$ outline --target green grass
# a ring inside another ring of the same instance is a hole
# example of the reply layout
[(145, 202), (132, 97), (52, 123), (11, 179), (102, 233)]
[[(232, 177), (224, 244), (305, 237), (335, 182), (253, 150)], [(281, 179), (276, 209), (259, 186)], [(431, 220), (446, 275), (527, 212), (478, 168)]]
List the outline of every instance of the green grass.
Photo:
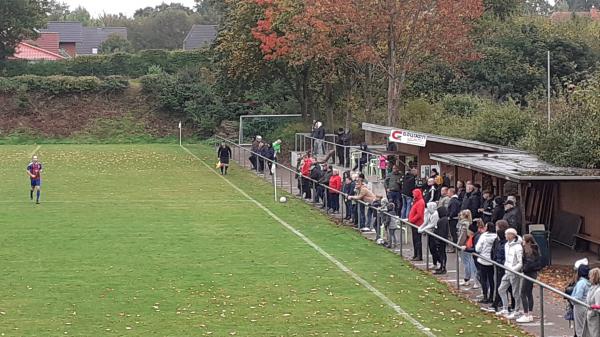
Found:
[[(0, 202), (0, 335), (9, 336), (105, 336), (425, 336), (379, 299), (244, 197), (195, 159), (175, 145), (43, 145), (38, 153), (44, 164), (42, 205), (33, 205), (28, 198), (28, 181), (24, 170), (34, 146), (0, 146), (0, 179), (2, 191)], [(366, 280), (439, 336), (494, 336), (525, 335), (453, 295), (433, 278), (413, 269), (396, 256), (365, 240), (351, 230), (337, 227), (316, 211), (298, 200), (276, 205), (272, 200), (271, 187), (249, 173), (233, 167), (229, 179)], [(212, 149), (197, 145), (188, 147), (211, 166), (216, 160)]]

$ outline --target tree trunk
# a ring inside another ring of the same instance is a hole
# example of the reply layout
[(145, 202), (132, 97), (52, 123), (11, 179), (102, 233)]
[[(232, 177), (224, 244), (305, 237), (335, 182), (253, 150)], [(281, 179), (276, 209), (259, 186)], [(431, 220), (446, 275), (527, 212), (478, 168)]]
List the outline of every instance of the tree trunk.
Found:
[(333, 92), (333, 86), (331, 83), (327, 82), (326, 84), (325, 82), (325, 92), (326, 110), (327, 128), (329, 128), (329, 130), (334, 130), (334, 106), (335, 102)]

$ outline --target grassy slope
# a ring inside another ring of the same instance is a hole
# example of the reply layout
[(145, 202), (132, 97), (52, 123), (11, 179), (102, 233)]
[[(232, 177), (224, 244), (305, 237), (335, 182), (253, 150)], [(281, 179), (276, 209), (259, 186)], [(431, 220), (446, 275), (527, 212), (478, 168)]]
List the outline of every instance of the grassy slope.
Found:
[[(29, 202), (24, 167), (33, 146), (0, 147), (0, 179), (3, 191), (0, 200), (0, 271), (2, 282), (0, 290), (0, 332), (8, 336), (111, 335), (314, 336), (318, 335), (369, 336), (417, 336), (415, 329), (375, 297), (211, 173), (179, 148), (171, 145), (109, 146), (44, 145), (39, 152), (45, 164), (43, 204), (36, 206)], [(473, 307), (458, 300), (432, 279), (412, 270), (395, 256), (377, 248), (351, 231), (337, 228), (303, 204), (293, 201), (285, 205), (272, 205), (269, 187), (247, 173), (234, 169), (230, 177), (234, 183), (246, 190), (351, 268), (441, 336), (466, 335), (506, 336), (510, 331), (489, 316), (482, 315)], [(212, 151), (199, 146), (191, 149), (212, 163)]]

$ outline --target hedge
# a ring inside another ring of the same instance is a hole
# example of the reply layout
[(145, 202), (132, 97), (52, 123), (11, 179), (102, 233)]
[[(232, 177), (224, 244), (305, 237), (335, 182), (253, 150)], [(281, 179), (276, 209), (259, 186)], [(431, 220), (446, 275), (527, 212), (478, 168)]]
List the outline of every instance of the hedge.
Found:
[(129, 83), (127, 78), (119, 76), (110, 76), (103, 79), (90, 76), (46, 76), (24, 75), (25, 76), (7, 77), (0, 77), (0, 93), (7, 93), (12, 94), (25, 91), (51, 95), (58, 95), (84, 93), (107, 93), (120, 92), (128, 88)]
[(149, 67), (159, 65), (164, 72), (173, 73), (185, 68), (199, 66), (208, 66), (210, 62), (210, 52), (206, 50), (182, 51), (146, 50), (136, 54), (120, 53), (100, 55), (79, 56), (75, 58), (61, 61), (42, 61), (34, 63), (20, 60), (0, 61), (0, 76), (7, 77), (12, 77), (26, 75), (49, 76), (55, 75), (78, 76), (92, 76), (101, 77), (117, 75), (136, 78), (147, 74)]

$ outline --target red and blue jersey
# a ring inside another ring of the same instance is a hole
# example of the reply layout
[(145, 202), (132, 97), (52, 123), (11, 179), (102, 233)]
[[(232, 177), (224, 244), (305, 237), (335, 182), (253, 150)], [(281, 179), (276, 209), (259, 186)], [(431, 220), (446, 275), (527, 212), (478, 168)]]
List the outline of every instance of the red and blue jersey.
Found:
[(27, 167), (27, 171), (32, 175), (31, 179), (34, 180), (40, 179), (41, 177), (42, 164), (38, 162), (36, 163), (31, 162)]

